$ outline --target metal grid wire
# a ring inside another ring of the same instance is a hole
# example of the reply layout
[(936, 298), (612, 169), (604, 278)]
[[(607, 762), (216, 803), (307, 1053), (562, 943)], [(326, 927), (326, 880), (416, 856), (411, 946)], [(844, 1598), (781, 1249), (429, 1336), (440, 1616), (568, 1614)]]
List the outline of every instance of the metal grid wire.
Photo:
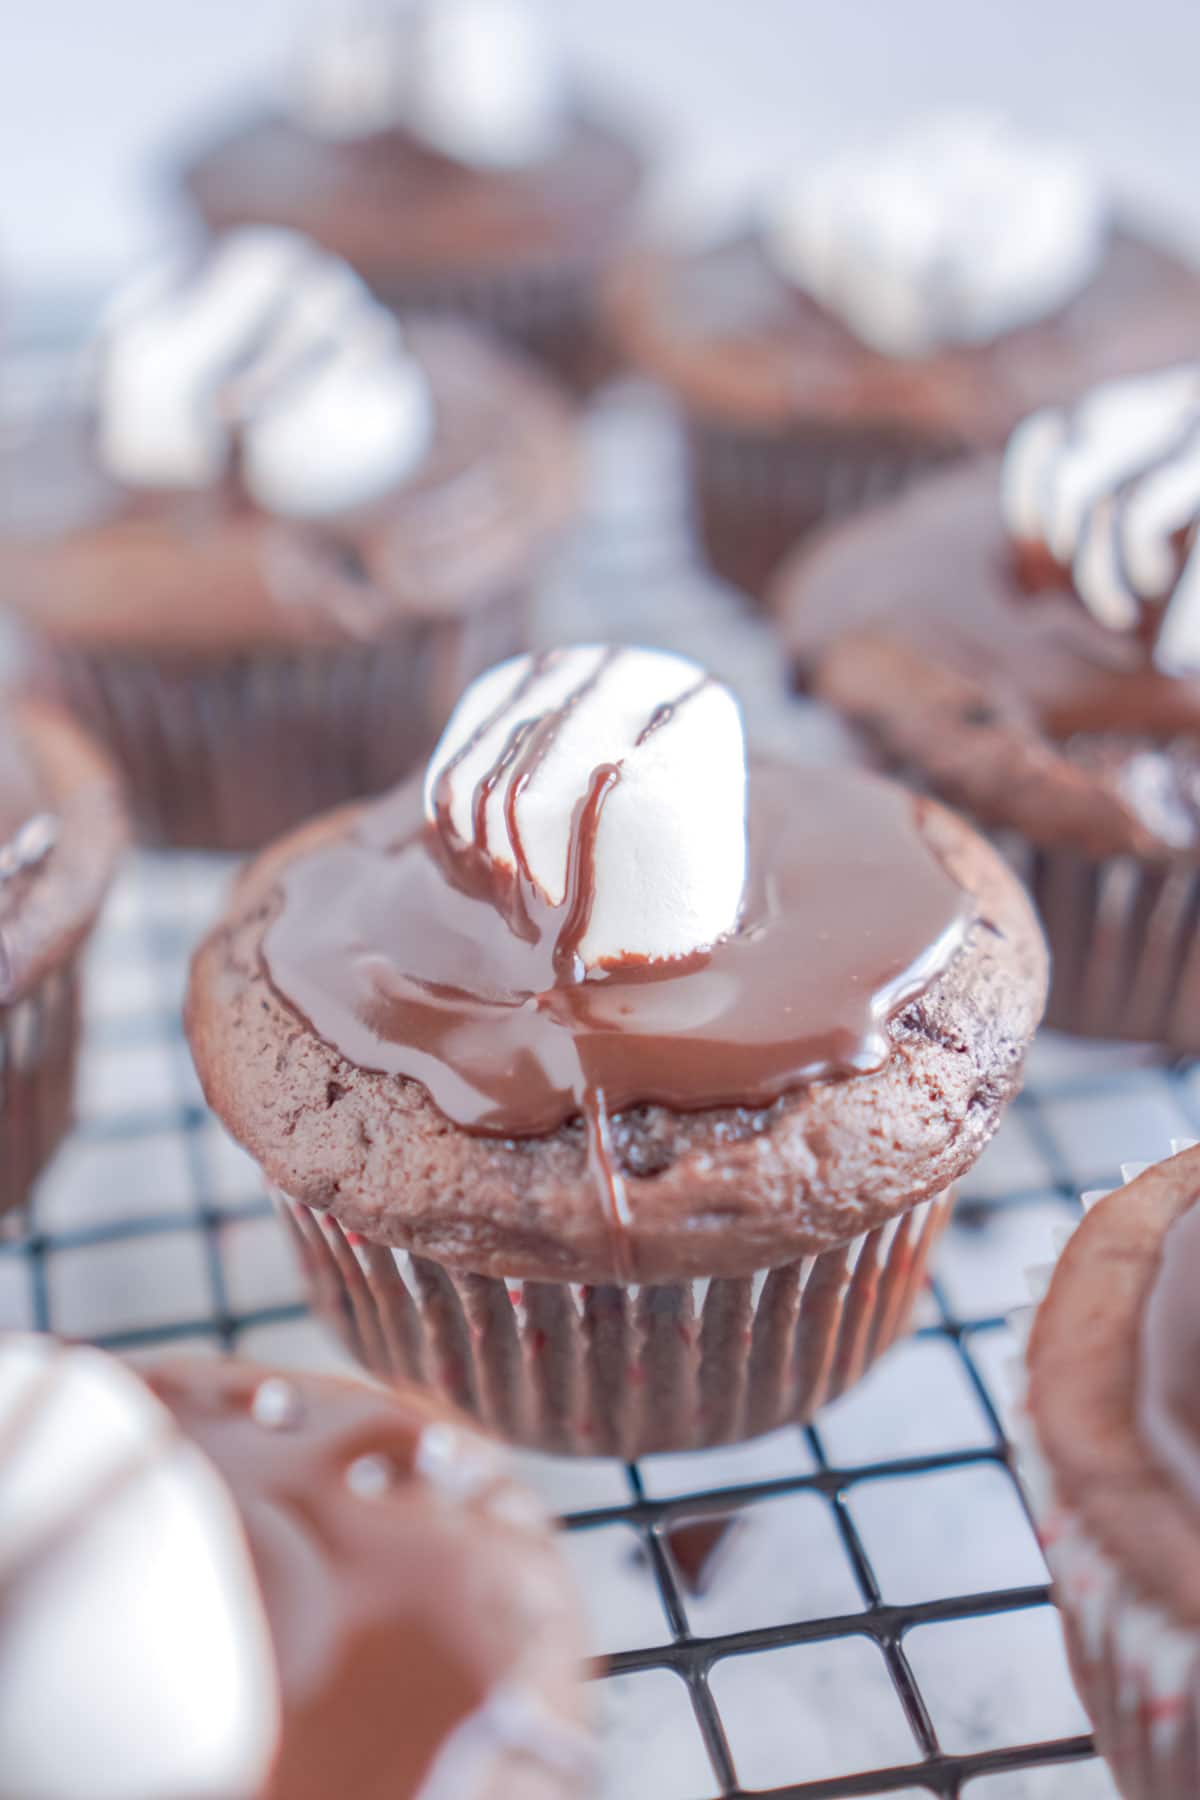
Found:
[[(1171, 1137), (1200, 1134), (1200, 1070), (1165, 1066), (1146, 1053), (1047, 1038), (1034, 1049), (1030, 1084), (968, 1182), (914, 1337), (811, 1429), (781, 1431), (747, 1446), (621, 1465), (522, 1457), (528, 1475), (563, 1517), (566, 1544), (592, 1607), (595, 1651), (607, 1659), (601, 1684), (605, 1800), (715, 1800), (716, 1796), (966, 1795), (968, 1800), (1087, 1800), (1112, 1793), (1069, 1685), (1039, 1552), (1013, 1482), (1004, 1426), (1011, 1309), (1027, 1299), (1027, 1267), (1048, 1260), (1084, 1189), (1116, 1185), (1124, 1160), (1162, 1155)], [(0, 1236), (0, 1325), (56, 1330), (138, 1356), (165, 1346), (240, 1351), (295, 1364), (338, 1360), (304, 1313), (298, 1275), (249, 1162), (226, 1138), (203, 1106), (178, 1021), (187, 952), (218, 906), (229, 866), (216, 859), (141, 855), (118, 889), (89, 957), (79, 1129), (43, 1182), (31, 1216)], [(764, 630), (691, 569), (670, 429), (640, 398), (627, 396), (604, 406), (591, 422), (595, 503), (575, 554), (546, 599), (547, 635), (596, 632), (689, 643), (743, 687), (763, 736), (810, 737), (821, 754), (824, 728), (785, 699)]]

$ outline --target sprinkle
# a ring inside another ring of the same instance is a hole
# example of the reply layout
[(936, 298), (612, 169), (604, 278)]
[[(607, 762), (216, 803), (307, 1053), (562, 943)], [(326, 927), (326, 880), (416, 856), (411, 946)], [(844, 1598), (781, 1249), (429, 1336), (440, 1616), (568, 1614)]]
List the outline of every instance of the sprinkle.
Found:
[(426, 1427), (420, 1437), (415, 1460), (417, 1471), (433, 1486), (454, 1500), (465, 1501), (474, 1497), (495, 1481), (499, 1472), (494, 1455), (481, 1440), (450, 1425), (438, 1423)]
[(275, 1431), (292, 1429), (300, 1423), (303, 1413), (299, 1395), (291, 1383), (280, 1377), (270, 1377), (260, 1384), (253, 1397), (251, 1410), (254, 1420), (265, 1429)]
[(376, 1454), (366, 1454), (355, 1460), (347, 1469), (345, 1478), (347, 1487), (358, 1498), (369, 1501), (380, 1499), (390, 1491), (394, 1481), (394, 1467), (386, 1457)]

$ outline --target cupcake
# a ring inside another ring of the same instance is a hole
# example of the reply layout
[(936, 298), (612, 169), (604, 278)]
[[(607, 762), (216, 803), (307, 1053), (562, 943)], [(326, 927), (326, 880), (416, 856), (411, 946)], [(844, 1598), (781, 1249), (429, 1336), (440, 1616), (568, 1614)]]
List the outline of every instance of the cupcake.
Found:
[(160, 269), (115, 305), (100, 335), (83, 403), (39, 418), (0, 452), (0, 595), (28, 628), (40, 681), (64, 697), (112, 751), (127, 777), (141, 830), (149, 840), (221, 850), (255, 847), (319, 807), (386, 787), (428, 754), (464, 681), (523, 642), (532, 583), (574, 504), (575, 442), (567, 410), (541, 378), (452, 325), (416, 324), (403, 334), (346, 267), (287, 231), (234, 233), (197, 266)]
[(848, 154), (778, 187), (756, 220), (713, 243), (638, 259), (618, 278), (612, 295), (617, 334), (628, 356), (678, 398), (687, 427), (699, 531), (714, 569), (755, 596), (793, 543), (813, 525), (877, 499), (966, 450), (999, 446), (1026, 411), (1071, 397), (1094, 381), (1145, 369), (1200, 349), (1200, 277), (1118, 219), (1077, 159), (1056, 145), (1025, 139), (994, 117), (954, 115), (929, 121), (881, 147)]
[(506, 662), (467, 690), (425, 775), (376, 803), (320, 819), (261, 856), (195, 957), (186, 1008), (189, 1039), (209, 1104), (260, 1164), (293, 1228), (318, 1308), (375, 1375), (427, 1381), (511, 1439), (553, 1451), (633, 1455), (739, 1439), (802, 1418), (850, 1385), (904, 1327), (959, 1176), (982, 1151), (1015, 1088), (1044, 997), (1044, 947), (1024, 895), (996, 854), (949, 813), (865, 772), (747, 762), (739, 710), (728, 691), (688, 660), (657, 651), (584, 646)]
[(598, 302), (603, 277), (630, 231), (643, 180), (642, 155), (621, 125), (577, 91), (537, 10), (516, 0), (362, 0), (318, 7), (299, 46), (290, 94), (191, 155), (183, 172), (184, 191), (211, 233), (264, 222), (300, 230), (355, 267), (385, 304), (399, 311), (444, 311), (487, 327), (576, 383), (587, 383), (605, 363)]
[(70, 1124), (78, 1043), (79, 956), (97, 917), (125, 840), (125, 822), (116, 778), (106, 758), (63, 713), (38, 701), (8, 696), (0, 710), (0, 1068), (0, 1216), (21, 1205)]
[(1100, 386), (1072, 407), (1036, 413), (1014, 433), (1004, 460), (984, 459), (939, 475), (865, 518), (838, 526), (784, 567), (771, 601), (800, 679), (862, 727), (883, 755), (996, 833), (1032, 889), (1048, 932), (1054, 975), (1048, 1022), (1071, 1032), (1162, 1043), (1180, 1053), (1200, 1052), (1200, 560), (1195, 548), (1200, 513), (1200, 364)]
[(1190, 1149), (1150, 1168), (1095, 1204), (1065, 1249), (1035, 1320), (1027, 1349), (1027, 1483), (1065, 1626), (1073, 1673), (1098, 1741), (1126, 1800), (1191, 1800), (1200, 1790), (1200, 1403), (1200, 1150)]
[(346, 1381), (192, 1357), (134, 1370), (97, 1351), (19, 1335), (0, 1340), (0, 1498), (6, 1522), (0, 1553), (0, 1795), (5, 1800), (298, 1800), (467, 1800), (566, 1800), (581, 1793), (589, 1760), (577, 1674), (582, 1640), (566, 1576), (537, 1503), (509, 1480), (498, 1452), (422, 1396), (389, 1394)]

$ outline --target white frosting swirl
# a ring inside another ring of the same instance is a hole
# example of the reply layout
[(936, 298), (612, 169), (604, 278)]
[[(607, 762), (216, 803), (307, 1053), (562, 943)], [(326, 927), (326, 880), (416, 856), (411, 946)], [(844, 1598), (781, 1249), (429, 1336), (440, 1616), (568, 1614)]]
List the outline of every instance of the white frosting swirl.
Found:
[(1012, 435), (1005, 455), (1003, 492), (1007, 527), (1017, 543), (1043, 550), (1051, 563), (1068, 572), (1078, 597), (1101, 623), (1117, 632), (1134, 633), (1152, 623), (1155, 663), (1169, 672), (1200, 671), (1200, 364), (1189, 364), (1148, 375), (1102, 384), (1069, 409), (1044, 409), (1028, 417)]
[(441, 153), (467, 165), (502, 168), (526, 166), (552, 155), (563, 133), (567, 87), (561, 60), (542, 12), (526, 0), (325, 0), (301, 48), (295, 79), (295, 104), (300, 117), (315, 131), (336, 139), (356, 139), (399, 126)]
[(256, 1579), (233, 1501), (220, 1477), (131, 1370), (97, 1351), (16, 1335), (0, 1344), (0, 1800), (161, 1800), (167, 1793), (230, 1800), (262, 1791), (280, 1731), (276, 1663)]
[[(728, 934), (737, 925), (747, 868), (746, 757), (740, 709), (730, 692), (687, 658), (655, 650), (590, 645), (510, 660), (479, 678), (464, 694), (427, 769), (425, 811), (460, 843), (474, 844), (510, 875), (520, 860), (551, 905), (563, 905), (567, 895), (569, 862), (583, 804), (598, 770), (615, 767), (617, 777), (599, 813), (593, 852), (594, 899), (579, 951), (585, 969), (634, 957), (658, 960), (689, 954)], [(522, 779), (520, 758), (505, 754), (543, 720), (551, 727), (527, 779)], [(490, 783), (481, 833), (477, 833), (475, 798)]]
[(172, 261), (136, 282), (112, 306), (102, 329), (97, 368), (98, 439), (101, 458), (118, 479), (141, 488), (202, 488), (219, 482), (240, 446), (243, 479), (252, 497), (273, 511), (309, 518), (368, 503), (404, 479), (424, 454), (432, 433), (432, 404), (424, 372), (406, 349), (398, 327), (349, 268), (291, 231), (248, 227), (220, 240), (198, 270)]
[(984, 343), (1058, 310), (1088, 283), (1102, 257), (1107, 215), (1098, 188), (1070, 150), (1023, 138), (995, 115), (963, 113), (937, 117), (915, 126), (887, 145), (845, 153), (826, 166), (787, 183), (769, 210), (766, 236), (781, 270), (872, 348), (894, 357), (921, 357), (946, 346)]

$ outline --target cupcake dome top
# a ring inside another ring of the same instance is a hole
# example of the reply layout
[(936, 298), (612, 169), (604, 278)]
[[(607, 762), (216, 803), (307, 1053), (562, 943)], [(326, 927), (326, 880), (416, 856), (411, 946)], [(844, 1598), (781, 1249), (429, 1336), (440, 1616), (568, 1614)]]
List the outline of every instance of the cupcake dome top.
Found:
[(425, 373), (406, 348), (398, 324), (374, 302), (350, 268), (292, 231), (262, 227), (241, 229), (215, 244), (199, 263), (171, 260), (143, 276), (111, 304), (97, 347), (96, 411), (98, 456), (115, 479), (133, 488), (204, 489), (236, 477), (257, 504), (286, 516), (321, 517), (367, 505), (406, 479), (427, 449), (432, 435), (432, 401)]
[[(1044, 998), (1044, 955), (1023, 894), (982, 841), (939, 809), (860, 772), (748, 762), (733, 701), (695, 665), (657, 651), (583, 645), (504, 665), (468, 692), (422, 787), (415, 782), (355, 812), (328, 816), (261, 856), (194, 962), (188, 1001), (188, 1033), (209, 1101), (286, 1195), (334, 1211), (342, 1225), (481, 1273), (590, 1282), (743, 1273), (843, 1242), (943, 1188), (979, 1153), (1018, 1077), (1022, 1053)], [(861, 1128), (886, 1116), (896, 1132)]]

